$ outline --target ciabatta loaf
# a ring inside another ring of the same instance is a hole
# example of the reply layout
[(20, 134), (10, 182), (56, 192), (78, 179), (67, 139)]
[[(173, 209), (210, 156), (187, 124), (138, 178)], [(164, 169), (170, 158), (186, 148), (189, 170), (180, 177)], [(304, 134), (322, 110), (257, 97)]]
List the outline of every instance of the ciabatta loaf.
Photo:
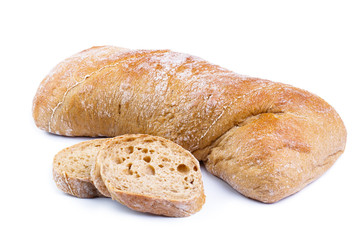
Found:
[(188, 216), (200, 210), (205, 200), (202, 180), (199, 163), (195, 157), (189, 152), (178, 145), (164, 138), (146, 135), (139, 134), (135, 135), (125, 135), (110, 139), (103, 144), (97, 157), (98, 165), (100, 169), (101, 176), (112, 198), (132, 209), (138, 211), (161, 215), (176, 217), (181, 217)]
[(33, 102), (33, 117), (38, 128), (57, 134), (71, 136), (115, 136), (132, 133), (143, 133), (164, 137), (175, 142), (194, 154), (199, 160), (203, 160), (207, 169), (215, 175), (223, 179), (245, 196), (264, 202), (275, 202), (298, 191), (322, 175), (344, 151), (346, 140), (346, 129), (340, 117), (334, 109), (321, 98), (304, 90), (281, 83), (240, 75), (191, 55), (164, 50), (130, 50), (109, 46), (91, 48), (66, 59), (53, 69), (40, 85)]
[(106, 139), (97, 139), (79, 143), (64, 149), (55, 155), (53, 163), (53, 178), (58, 188), (68, 194), (81, 198), (90, 198), (97, 197), (102, 195), (95, 187), (91, 179), (90, 172), (95, 162), (98, 151), (101, 145)]

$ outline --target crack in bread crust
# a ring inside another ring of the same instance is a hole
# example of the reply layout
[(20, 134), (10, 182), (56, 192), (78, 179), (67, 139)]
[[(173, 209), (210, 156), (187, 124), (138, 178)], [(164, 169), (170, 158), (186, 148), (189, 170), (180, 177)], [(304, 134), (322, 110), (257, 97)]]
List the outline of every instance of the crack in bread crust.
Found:
[[(229, 103), (230, 104), (224, 107), (222, 112), (221, 113), (211, 124), (207, 129), (203, 135), (200, 138), (198, 142), (198, 146), (199, 146), (202, 139), (206, 136), (209, 131), (219, 120), (224, 114), (226, 111), (228, 109), (237, 101), (242, 98), (244, 98), (253, 93), (254, 92), (261, 90), (265, 88), (267, 88), (273, 84), (271, 83), (267, 84), (269, 85), (259, 87), (259, 88), (254, 89), (251, 91), (245, 94), (239, 96), (235, 99)], [(225, 131), (219, 138), (224, 134), (228, 131)], [(233, 127), (237, 125), (235, 123)], [(211, 145), (210, 143), (209, 147)]]
[(48, 131), (51, 132), (51, 126), (52, 120), (57, 110), (65, 101), (65, 99), (69, 92), (75, 88), (79, 85), (83, 83), (94, 74), (101, 72), (102, 70), (110, 67), (114, 67), (120, 64), (121, 62), (122, 61), (118, 62), (117, 63), (104, 66), (97, 70), (86, 75), (81, 81), (77, 82), (72, 86), (66, 90), (62, 98), (61, 98), (62, 100), (56, 105), (54, 109), (52, 109), (52, 113), (49, 120), (48, 127)]

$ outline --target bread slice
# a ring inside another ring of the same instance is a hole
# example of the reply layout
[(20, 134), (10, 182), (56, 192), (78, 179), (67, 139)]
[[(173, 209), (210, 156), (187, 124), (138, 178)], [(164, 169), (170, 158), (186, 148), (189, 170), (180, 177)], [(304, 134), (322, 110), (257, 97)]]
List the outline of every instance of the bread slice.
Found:
[(100, 172), (100, 168), (99, 163), (96, 158), (94, 165), (93, 163), (93, 165), (90, 173), (91, 179), (93, 183), (96, 188), (103, 196), (107, 197), (111, 197), (111, 196), (107, 188), (102, 179)]
[(53, 163), (53, 178), (58, 188), (67, 193), (80, 198), (92, 198), (102, 196), (102, 195), (95, 187), (90, 176), (90, 171), (94, 165), (100, 146), (108, 139), (96, 139), (79, 143), (64, 149), (55, 155)]
[(176, 217), (181, 217), (188, 216), (200, 210), (205, 201), (201, 172), (198, 160), (188, 151), (171, 141), (164, 138), (141, 134), (131, 134), (113, 138), (104, 143), (101, 148), (97, 157), (97, 163), (96, 167), (100, 168), (101, 177), (105, 184), (112, 198), (132, 209), (138, 211), (161, 215)]

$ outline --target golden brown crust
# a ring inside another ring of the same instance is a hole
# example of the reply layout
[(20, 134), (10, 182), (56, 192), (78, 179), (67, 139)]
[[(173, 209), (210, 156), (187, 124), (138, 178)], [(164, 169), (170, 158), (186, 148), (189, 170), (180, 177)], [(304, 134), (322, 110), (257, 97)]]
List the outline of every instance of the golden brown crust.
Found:
[[(36, 95), (33, 101), (33, 115), (36, 124), (39, 128), (53, 133), (57, 133), (57, 130), (52, 130), (52, 120), (55, 114), (61, 106), (67, 95), (74, 88), (98, 71), (103, 68), (110, 65), (124, 53), (128, 49), (110, 46), (104, 46), (102, 47), (95, 47), (85, 50), (66, 59), (53, 68), (41, 83), (39, 87)], [(63, 129), (61, 135), (66, 135), (66, 129)]]
[(41, 84), (34, 100), (33, 114), (36, 123), (40, 128), (57, 134), (73, 136), (115, 136), (127, 133), (144, 133), (161, 136), (174, 141), (195, 154), (199, 160), (204, 160), (209, 171), (225, 180), (244, 195), (265, 202), (273, 202), (292, 194), (306, 185), (310, 179), (316, 179), (328, 168), (336, 158), (344, 149), (346, 140), (346, 131), (343, 123), (336, 111), (322, 99), (306, 91), (287, 85), (239, 75), (195, 57), (166, 50), (150, 51), (145, 50), (129, 51), (121, 51), (114, 47), (101, 47), (80, 53), (60, 64)]
[[(278, 201), (300, 190), (323, 174), (344, 151), (346, 139), (346, 133), (343, 123), (333, 108), (321, 99), (305, 91), (283, 85), (279, 85), (276, 90), (271, 91), (273, 102), (278, 108), (275, 112), (266, 112), (253, 115), (238, 124), (224, 134), (211, 145), (205, 166), (210, 172), (226, 181), (237, 190), (246, 196), (264, 202), (270, 203)], [(298, 107), (294, 106), (293, 102), (297, 102)], [(271, 97), (264, 94), (262, 97)]]

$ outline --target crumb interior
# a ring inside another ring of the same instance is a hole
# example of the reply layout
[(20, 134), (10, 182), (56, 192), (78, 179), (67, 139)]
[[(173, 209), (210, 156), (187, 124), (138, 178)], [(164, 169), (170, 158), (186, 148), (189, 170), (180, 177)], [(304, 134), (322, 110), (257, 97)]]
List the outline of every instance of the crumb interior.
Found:
[(121, 191), (157, 197), (165, 197), (176, 199), (187, 199), (200, 191), (202, 186), (201, 175), (198, 162), (191, 154), (174, 143), (147, 136), (142, 138), (129, 137), (112, 143), (104, 153), (102, 164), (103, 171), (102, 172), (103, 180), (109, 182), (113, 188)]
[(89, 143), (84, 144), (84, 142), (73, 146), (62, 151), (58, 153), (54, 160), (54, 168), (61, 172), (65, 172), (68, 176), (73, 177), (80, 179), (90, 179), (90, 172), (92, 167), (95, 162), (101, 143), (97, 141), (93, 142), (89, 141)]

